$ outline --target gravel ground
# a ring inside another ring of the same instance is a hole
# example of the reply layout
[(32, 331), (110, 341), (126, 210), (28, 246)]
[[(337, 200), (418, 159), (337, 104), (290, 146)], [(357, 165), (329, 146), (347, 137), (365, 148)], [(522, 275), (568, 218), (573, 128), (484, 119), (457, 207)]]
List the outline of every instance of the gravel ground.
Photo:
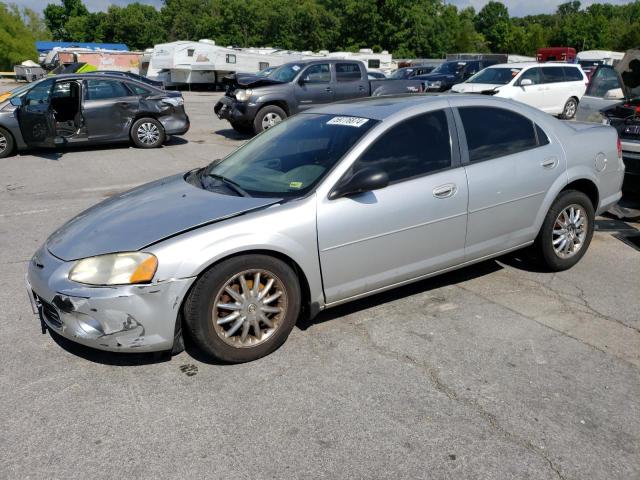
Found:
[(23, 281), (27, 262), (35, 250), (57, 226), (85, 208), (117, 192), (160, 177), (199, 166), (228, 153), (245, 140), (211, 114), (218, 93), (184, 93), (193, 129), (160, 150), (148, 151), (122, 146), (57, 151), (33, 151), (0, 160), (0, 325), (2, 336), (0, 391), (0, 478), (227, 478), (336, 478), (640, 479), (640, 253), (607, 232), (597, 232), (586, 258), (572, 270), (556, 274), (539, 272), (517, 253), (324, 312), (312, 323), (298, 326), (282, 348), (260, 361), (233, 367), (212, 364), (191, 348), (169, 360), (152, 355), (114, 355), (81, 348), (40, 333), (40, 324), (30, 311)]

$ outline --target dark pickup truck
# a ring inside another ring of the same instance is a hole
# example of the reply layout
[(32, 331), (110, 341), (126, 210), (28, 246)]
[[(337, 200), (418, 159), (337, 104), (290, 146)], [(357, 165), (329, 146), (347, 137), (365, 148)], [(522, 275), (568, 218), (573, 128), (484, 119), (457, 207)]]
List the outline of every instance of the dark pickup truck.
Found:
[(236, 131), (244, 133), (258, 133), (303, 110), (322, 104), (363, 97), (407, 93), (418, 93), (424, 91), (424, 82), (419, 80), (368, 80), (366, 67), (362, 61), (330, 59), (323, 58), (288, 63), (276, 68), (268, 77), (248, 76), (231, 76), (226, 79), (227, 86), (225, 94), (215, 106), (214, 111), (219, 118), (228, 120)]

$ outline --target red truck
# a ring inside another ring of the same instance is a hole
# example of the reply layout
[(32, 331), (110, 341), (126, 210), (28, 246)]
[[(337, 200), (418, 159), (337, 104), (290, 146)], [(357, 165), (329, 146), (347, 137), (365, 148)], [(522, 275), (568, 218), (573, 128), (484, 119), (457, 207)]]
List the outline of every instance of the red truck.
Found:
[(576, 49), (569, 47), (547, 47), (538, 49), (536, 57), (538, 62), (542, 63), (544, 62), (555, 61), (572, 63), (575, 62), (576, 54)]

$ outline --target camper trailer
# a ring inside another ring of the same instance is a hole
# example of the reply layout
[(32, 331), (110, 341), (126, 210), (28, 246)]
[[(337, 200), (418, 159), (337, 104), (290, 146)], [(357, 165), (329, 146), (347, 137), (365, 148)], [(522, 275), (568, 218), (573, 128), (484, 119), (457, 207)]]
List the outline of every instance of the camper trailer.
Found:
[(98, 70), (126, 71), (128, 72), (139, 73), (140, 62), (142, 54), (140, 52), (107, 50), (97, 50), (85, 48), (55, 48), (47, 54), (43, 63), (44, 68), (50, 70), (60, 66), (64, 66), (72, 64), (86, 64), (94, 67)]
[(379, 53), (374, 53), (372, 49), (368, 49), (361, 49), (357, 52), (349, 52), (341, 51), (335, 52), (321, 51), (320, 54), (330, 58), (341, 59), (348, 59), (359, 60), (364, 62), (368, 70), (379, 70), (386, 74), (389, 74), (397, 68), (397, 64), (393, 62), (391, 54), (385, 50)]

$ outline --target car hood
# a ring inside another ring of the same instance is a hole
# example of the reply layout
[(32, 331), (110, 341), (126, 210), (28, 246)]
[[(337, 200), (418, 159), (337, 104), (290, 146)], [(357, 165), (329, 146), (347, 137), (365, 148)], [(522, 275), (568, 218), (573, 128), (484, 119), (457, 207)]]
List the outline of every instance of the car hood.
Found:
[(240, 88), (255, 88), (272, 85), (278, 85), (284, 83), (279, 81), (271, 79), (268, 77), (246, 74), (231, 74), (223, 77), (223, 84), (224, 84), (233, 89)]
[(460, 93), (477, 93), (494, 90), (496, 88), (504, 86), (505, 85), (492, 84), (466, 83), (461, 83), (453, 86), (452, 91)]
[(420, 79), (424, 80), (433, 81), (452, 81), (458, 78), (454, 75), (446, 74), (434, 73), (430, 73), (432, 74), (428, 74), (422, 75), (421, 74)]
[(83, 212), (68, 222), (50, 236), (46, 243), (48, 250), (57, 257), (66, 261), (115, 252), (135, 251), (162, 240), (193, 228), (232, 217), (280, 202), (282, 199), (266, 198), (240, 197), (215, 193), (193, 186), (185, 181), (183, 173), (155, 181), (112, 197)]

